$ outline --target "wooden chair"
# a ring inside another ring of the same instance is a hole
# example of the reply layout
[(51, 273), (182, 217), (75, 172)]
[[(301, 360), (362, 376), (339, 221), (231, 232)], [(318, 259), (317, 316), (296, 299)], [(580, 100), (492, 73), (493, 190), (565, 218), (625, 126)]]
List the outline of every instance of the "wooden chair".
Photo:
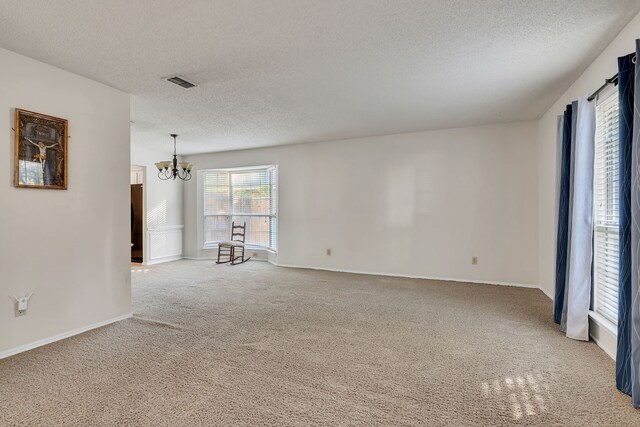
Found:
[[(235, 225), (235, 222), (232, 222), (231, 233), (231, 240), (218, 243), (218, 251), (217, 264), (228, 263), (232, 265), (240, 264), (248, 261), (251, 257), (245, 258), (245, 240), (246, 222), (241, 225)], [(240, 250), (240, 255), (236, 255), (236, 249)], [(241, 260), (238, 263), (237, 260)]]

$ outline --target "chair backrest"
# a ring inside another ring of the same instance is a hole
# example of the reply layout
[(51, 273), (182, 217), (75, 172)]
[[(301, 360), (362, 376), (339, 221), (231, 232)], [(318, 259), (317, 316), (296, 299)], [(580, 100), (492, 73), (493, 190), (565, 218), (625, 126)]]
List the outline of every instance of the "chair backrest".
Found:
[[(235, 225), (235, 222), (232, 222), (231, 233), (231, 240), (234, 241), (239, 241), (243, 243), (245, 242), (245, 238), (246, 222), (243, 223), (243, 225)], [(238, 237), (240, 238), (235, 238)]]

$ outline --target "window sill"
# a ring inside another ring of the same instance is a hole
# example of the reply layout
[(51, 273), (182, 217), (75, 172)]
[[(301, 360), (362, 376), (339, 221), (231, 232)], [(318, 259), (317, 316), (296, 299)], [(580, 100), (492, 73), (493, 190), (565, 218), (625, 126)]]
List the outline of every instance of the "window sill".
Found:
[[(267, 248), (260, 246), (247, 245), (246, 244), (245, 249), (249, 251), (263, 251), (267, 253), (273, 254), (277, 254), (277, 251), (269, 248)], [(217, 243), (211, 245), (205, 246), (201, 248), (201, 250), (206, 251), (217, 251), (218, 247)]]
[(589, 311), (589, 317), (599, 326), (605, 329), (610, 333), (616, 337), (618, 332), (617, 330), (617, 326), (612, 322), (600, 314), (594, 311)]

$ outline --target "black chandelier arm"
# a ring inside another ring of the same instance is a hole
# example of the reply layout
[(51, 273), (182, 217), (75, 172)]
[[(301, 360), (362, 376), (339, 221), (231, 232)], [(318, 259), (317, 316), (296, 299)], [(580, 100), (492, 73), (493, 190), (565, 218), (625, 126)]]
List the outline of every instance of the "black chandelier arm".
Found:
[(191, 179), (191, 175), (190, 171), (184, 170), (176, 170), (175, 172), (177, 177), (184, 181), (188, 181)]
[(168, 169), (159, 170), (158, 174), (158, 178), (162, 179), (160, 180), (165, 180), (172, 179), (173, 177), (173, 175), (171, 171), (167, 168)]
[(191, 179), (192, 175), (190, 170), (183, 168), (171, 168), (167, 167), (158, 171), (158, 177), (162, 180), (167, 180), (171, 179), (174, 180), (178, 178), (185, 181), (189, 181)]

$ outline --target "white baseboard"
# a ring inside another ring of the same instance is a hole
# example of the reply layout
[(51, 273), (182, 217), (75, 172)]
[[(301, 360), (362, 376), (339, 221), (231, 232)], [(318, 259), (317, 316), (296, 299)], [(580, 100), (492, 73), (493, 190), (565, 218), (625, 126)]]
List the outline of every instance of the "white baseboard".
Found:
[(133, 313), (132, 312), (127, 314), (93, 324), (70, 331), (55, 335), (51, 337), (43, 339), (30, 343), (16, 347), (0, 352), (0, 359), (3, 359), (13, 355), (39, 347), (64, 339), (98, 328), (132, 317)]
[[(268, 262), (276, 266), (288, 268), (295, 268), (317, 270), (358, 274), (419, 279), (447, 281), (508, 286), (537, 289), (553, 301), (554, 297), (547, 292), (543, 288), (534, 285), (503, 282), (474, 280), (453, 278), (415, 276), (384, 273), (376, 273), (359, 271), (300, 266), (281, 264), (268, 260)], [(590, 316), (590, 321), (591, 325), (590, 332), (590, 338), (608, 355), (615, 360), (616, 356), (615, 340), (615, 336)]]
[(607, 344), (599, 339), (594, 335), (590, 334), (590, 338), (612, 359), (613, 359), (615, 362), (616, 358), (617, 349), (612, 346)]
[[(602, 350), (614, 360), (616, 360), (617, 347), (617, 334), (604, 324), (597, 313), (590, 312), (589, 317), (589, 336)], [(554, 296), (550, 294), (541, 287), (539, 288), (549, 299), (554, 300)]]
[(589, 314), (589, 334), (591, 339), (614, 360), (616, 359), (617, 349), (617, 326), (603, 316), (596, 312), (590, 311)]
[(549, 298), (553, 301), (554, 300), (554, 296), (550, 294), (544, 289), (542, 287), (538, 287), (538, 289), (539, 289)]
[(179, 260), (184, 258), (184, 257), (180, 255), (176, 255), (174, 256), (170, 256), (161, 258), (157, 258), (152, 260), (150, 260), (145, 264), (143, 265), (153, 265), (168, 262)]
[(371, 275), (391, 277), (409, 278), (414, 279), (432, 280), (456, 282), (508, 286), (524, 288), (540, 289), (538, 286), (529, 284), (522, 284), (506, 282), (465, 279), (453, 278), (420, 276), (373, 272), (369, 272), (354, 270), (340, 269), (322, 268), (318, 267), (302, 266), (283, 264), (268, 260), (269, 263), (276, 266), (288, 268), (308, 269), (315, 270), (338, 272), (356, 274)]
[[(183, 259), (193, 260), (200, 261), (216, 261), (218, 257), (184, 257)], [(250, 257), (250, 260), (253, 261), (263, 262), (267, 262), (268, 260), (264, 258), (254, 257)]]

